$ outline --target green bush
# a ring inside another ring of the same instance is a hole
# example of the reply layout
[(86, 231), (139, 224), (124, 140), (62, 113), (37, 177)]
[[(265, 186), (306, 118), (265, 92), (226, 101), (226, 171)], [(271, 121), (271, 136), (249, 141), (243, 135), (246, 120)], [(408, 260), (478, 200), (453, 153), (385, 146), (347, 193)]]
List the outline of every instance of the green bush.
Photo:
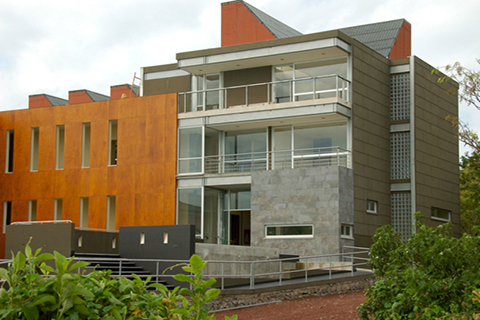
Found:
[(464, 235), (460, 238), (454, 237), (451, 231), (451, 224), (446, 224), (436, 227), (429, 227), (423, 224), (421, 214), (416, 215), (416, 231), (408, 242), (403, 242), (399, 234), (395, 233), (391, 226), (384, 226), (378, 229), (374, 236), (374, 243), (370, 249), (370, 262), (376, 278), (376, 284), (366, 290), (367, 301), (357, 308), (361, 319), (406, 319), (473, 318), (479, 306), (474, 291), (480, 284), (480, 235)]
[[(48, 253), (40, 254), (40, 249), (33, 253), (28, 243), (24, 254), (20, 252), (16, 254), (7, 269), (0, 268), (0, 276), (8, 285), (8, 290), (1, 286), (0, 291), (0, 319), (25, 319), (29, 320), (46, 319), (148, 319), (215, 319), (208, 315), (209, 309), (205, 308), (206, 303), (216, 298), (221, 291), (217, 289), (207, 289), (216, 282), (213, 278), (207, 281), (203, 280), (202, 271), (206, 264), (200, 257), (193, 255), (189, 263), (183, 266), (184, 271), (193, 273), (193, 279), (188, 276), (180, 274), (173, 277), (180, 281), (187, 282), (192, 285), (192, 290), (176, 288), (170, 291), (162, 284), (148, 284), (150, 277), (144, 281), (135, 275), (133, 280), (122, 277), (114, 278), (110, 277), (111, 271), (95, 271), (84, 276), (73, 272), (88, 265), (86, 262), (73, 262), (73, 258), (68, 259), (56, 251), (53, 255)], [(45, 260), (55, 260), (55, 269), (45, 264)], [(158, 292), (152, 293), (147, 291), (147, 287), (155, 287)]]

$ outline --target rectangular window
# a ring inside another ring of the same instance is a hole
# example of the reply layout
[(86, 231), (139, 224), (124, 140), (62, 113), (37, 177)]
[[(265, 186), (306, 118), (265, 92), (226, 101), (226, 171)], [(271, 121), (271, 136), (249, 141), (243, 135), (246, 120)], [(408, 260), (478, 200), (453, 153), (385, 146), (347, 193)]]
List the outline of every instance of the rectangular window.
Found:
[(30, 170), (33, 171), (38, 171), (39, 145), (39, 128), (37, 127), (31, 129), (31, 166)]
[(451, 211), (444, 209), (433, 207), (431, 209), (431, 219), (436, 220), (447, 222), (451, 220)]
[(11, 224), (12, 206), (12, 202), (10, 201), (4, 201), (3, 216), (3, 233), (6, 233), (6, 226)]
[(116, 196), (108, 196), (107, 199), (107, 214), (106, 229), (109, 230), (115, 230), (116, 226)]
[(353, 226), (351, 225), (346, 225), (342, 224), (341, 227), (341, 238), (344, 238), (353, 239)]
[(179, 129), (179, 135), (178, 142), (179, 146), (178, 151), (178, 174), (193, 173), (202, 173), (203, 169), (203, 127), (196, 127), (194, 128), (185, 128)]
[(203, 193), (202, 188), (190, 188), (186, 189), (178, 189), (177, 196), (177, 225), (195, 225), (195, 232), (197, 237), (202, 237), (203, 233), (203, 214), (202, 210), (203, 206)]
[(367, 213), (377, 213), (378, 202), (373, 200), (367, 200)]
[(83, 123), (82, 126), (82, 168), (89, 168), (90, 166), (90, 150), (91, 130), (91, 125), (88, 121), (88, 123)]
[(37, 200), (29, 200), (29, 217), (28, 215), (29, 221), (37, 221)]
[(7, 130), (6, 133), (6, 151), (5, 172), (8, 173), (12, 173), (13, 171), (13, 166), (14, 146), (14, 130)]
[(80, 198), (80, 228), (88, 228), (88, 223), (89, 217), (88, 219), (89, 211), (89, 198), (87, 197), (82, 197), (84, 198)]
[(108, 163), (111, 167), (117, 165), (117, 120), (110, 120), (109, 123), (109, 156)]
[(63, 212), (63, 199), (59, 198), (54, 200), (54, 220), (62, 220)]
[(65, 131), (65, 126), (63, 125), (57, 125), (56, 128), (56, 170), (60, 170), (64, 169), (64, 151)]
[(313, 225), (309, 224), (293, 224), (291, 225), (266, 225), (265, 230), (266, 238), (313, 238), (314, 234), (314, 229)]

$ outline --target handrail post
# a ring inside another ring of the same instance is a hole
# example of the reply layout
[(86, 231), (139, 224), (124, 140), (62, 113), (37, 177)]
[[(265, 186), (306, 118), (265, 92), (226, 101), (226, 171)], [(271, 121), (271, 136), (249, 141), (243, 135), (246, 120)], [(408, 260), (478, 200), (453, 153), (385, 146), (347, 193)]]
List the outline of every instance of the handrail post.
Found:
[(251, 262), (250, 273), (251, 274), (250, 277), (251, 277), (250, 280), (250, 289), (254, 289), (254, 265), (255, 261)]
[(122, 260), (120, 260), (119, 263), (119, 276), (123, 275), (122, 274)]
[(308, 282), (308, 259), (307, 257), (305, 264), (305, 282)]
[(247, 84), (245, 87), (245, 97), (246, 101), (244, 102), (246, 102), (246, 106), (250, 105), (249, 104), (249, 100), (248, 102), (249, 98), (249, 89), (248, 91), (249, 86)]
[(224, 290), (224, 279), (225, 281), (224, 272), (224, 263), (222, 260), (221, 269), (221, 273), (222, 277), (221, 282), (221, 290)]
[(280, 264), (279, 265), (280, 268), (279, 273), (280, 271), (279, 280), (279, 285), (280, 287), (282, 283), (283, 271), (283, 260), (280, 260)]
[(224, 94), (224, 96), (225, 98), (221, 100), (224, 100), (222, 104), (222, 108), (225, 109), (227, 109), (228, 105), (228, 90), (226, 87), (224, 90), (223, 88)]
[(332, 275), (332, 265), (331, 256), (329, 256), (329, 279), (331, 279)]
[(351, 274), (353, 278), (354, 275), (354, 262), (353, 251), (351, 255), (351, 261), (352, 265)]
[(156, 266), (156, 283), (160, 282), (159, 281), (159, 262), (157, 259)]
[(267, 104), (270, 104), (271, 103), (270, 99), (271, 101), (271, 97), (270, 88), (271, 87), (270, 83), (267, 83)]
[(335, 76), (336, 80), (336, 98), (339, 98), (339, 92), (338, 87), (339, 89), (339, 82), (338, 84), (339, 79), (338, 75)]

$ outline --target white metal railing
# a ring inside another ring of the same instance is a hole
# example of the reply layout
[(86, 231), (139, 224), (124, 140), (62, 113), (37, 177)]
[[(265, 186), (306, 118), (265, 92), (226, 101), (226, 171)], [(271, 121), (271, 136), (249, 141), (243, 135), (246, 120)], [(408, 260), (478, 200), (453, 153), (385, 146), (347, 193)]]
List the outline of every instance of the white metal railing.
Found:
[[(290, 280), (306, 282), (314, 280), (319, 280), (319, 276), (325, 278), (331, 279), (334, 273), (342, 271), (343, 275), (353, 277), (358, 267), (368, 268), (368, 248), (364, 248), (348, 247), (357, 249), (349, 252), (330, 254), (294, 257), (280, 259), (247, 261), (209, 261), (203, 272), (204, 278), (213, 278), (217, 279), (218, 287), (222, 290), (232, 285), (238, 286), (239, 284), (250, 289), (255, 289), (260, 284), (267, 282), (272, 286), (286, 284)], [(118, 270), (118, 275), (111, 276), (123, 276), (127, 275), (124, 268), (127, 262), (150, 263), (155, 264), (155, 271), (150, 275), (154, 282), (159, 282), (165, 279), (171, 279), (174, 274), (181, 272), (179, 267), (178, 272), (174, 272), (170, 274), (164, 274), (163, 270), (171, 266), (190, 262), (186, 260), (128, 259), (121, 258), (116, 260), (119, 266), (114, 269)], [(99, 261), (105, 261), (105, 258), (92, 258), (76, 258), (73, 260), (87, 260), (92, 262)], [(295, 268), (290, 268), (292, 264), (295, 264)], [(235, 279), (234, 283), (229, 281)]]
[(246, 85), (204, 90), (179, 93), (178, 106), (178, 113), (184, 113), (220, 109), (224, 109), (235, 106), (247, 106), (260, 103), (267, 104), (300, 101), (334, 97), (342, 99), (346, 101), (350, 101), (350, 81), (338, 75), (334, 74), (314, 77), (287, 80), (252, 84)]
[(351, 167), (351, 152), (345, 149), (338, 147), (324, 147), (322, 148), (314, 148), (277, 151), (258, 152), (233, 154), (205, 156), (204, 173), (209, 174), (234, 173), (294, 168), (324, 166), (336, 166)]

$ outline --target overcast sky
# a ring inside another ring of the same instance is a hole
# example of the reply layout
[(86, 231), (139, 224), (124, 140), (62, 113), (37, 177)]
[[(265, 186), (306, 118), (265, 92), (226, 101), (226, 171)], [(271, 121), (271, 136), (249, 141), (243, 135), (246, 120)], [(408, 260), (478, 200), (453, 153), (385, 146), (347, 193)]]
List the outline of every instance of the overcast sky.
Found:
[[(139, 73), (140, 67), (171, 63), (176, 62), (175, 53), (220, 46), (220, 0), (128, 0), (86, 0), (81, 1), (21, 0), (17, 1), (4, 1), (0, 6), (0, 111), (28, 108), (28, 95), (45, 93), (67, 99), (69, 90), (86, 89), (108, 95), (111, 85), (131, 83), (135, 72)], [(364, 24), (403, 18), (412, 24), (412, 53), (434, 66), (440, 66), (459, 61), (469, 67), (480, 69), (474, 59), (480, 57), (480, 41), (478, 40), (480, 0), (305, 0), (248, 0), (250, 4), (305, 34)], [(461, 117), (471, 123), (472, 127), (480, 131), (480, 111), (461, 106)]]

